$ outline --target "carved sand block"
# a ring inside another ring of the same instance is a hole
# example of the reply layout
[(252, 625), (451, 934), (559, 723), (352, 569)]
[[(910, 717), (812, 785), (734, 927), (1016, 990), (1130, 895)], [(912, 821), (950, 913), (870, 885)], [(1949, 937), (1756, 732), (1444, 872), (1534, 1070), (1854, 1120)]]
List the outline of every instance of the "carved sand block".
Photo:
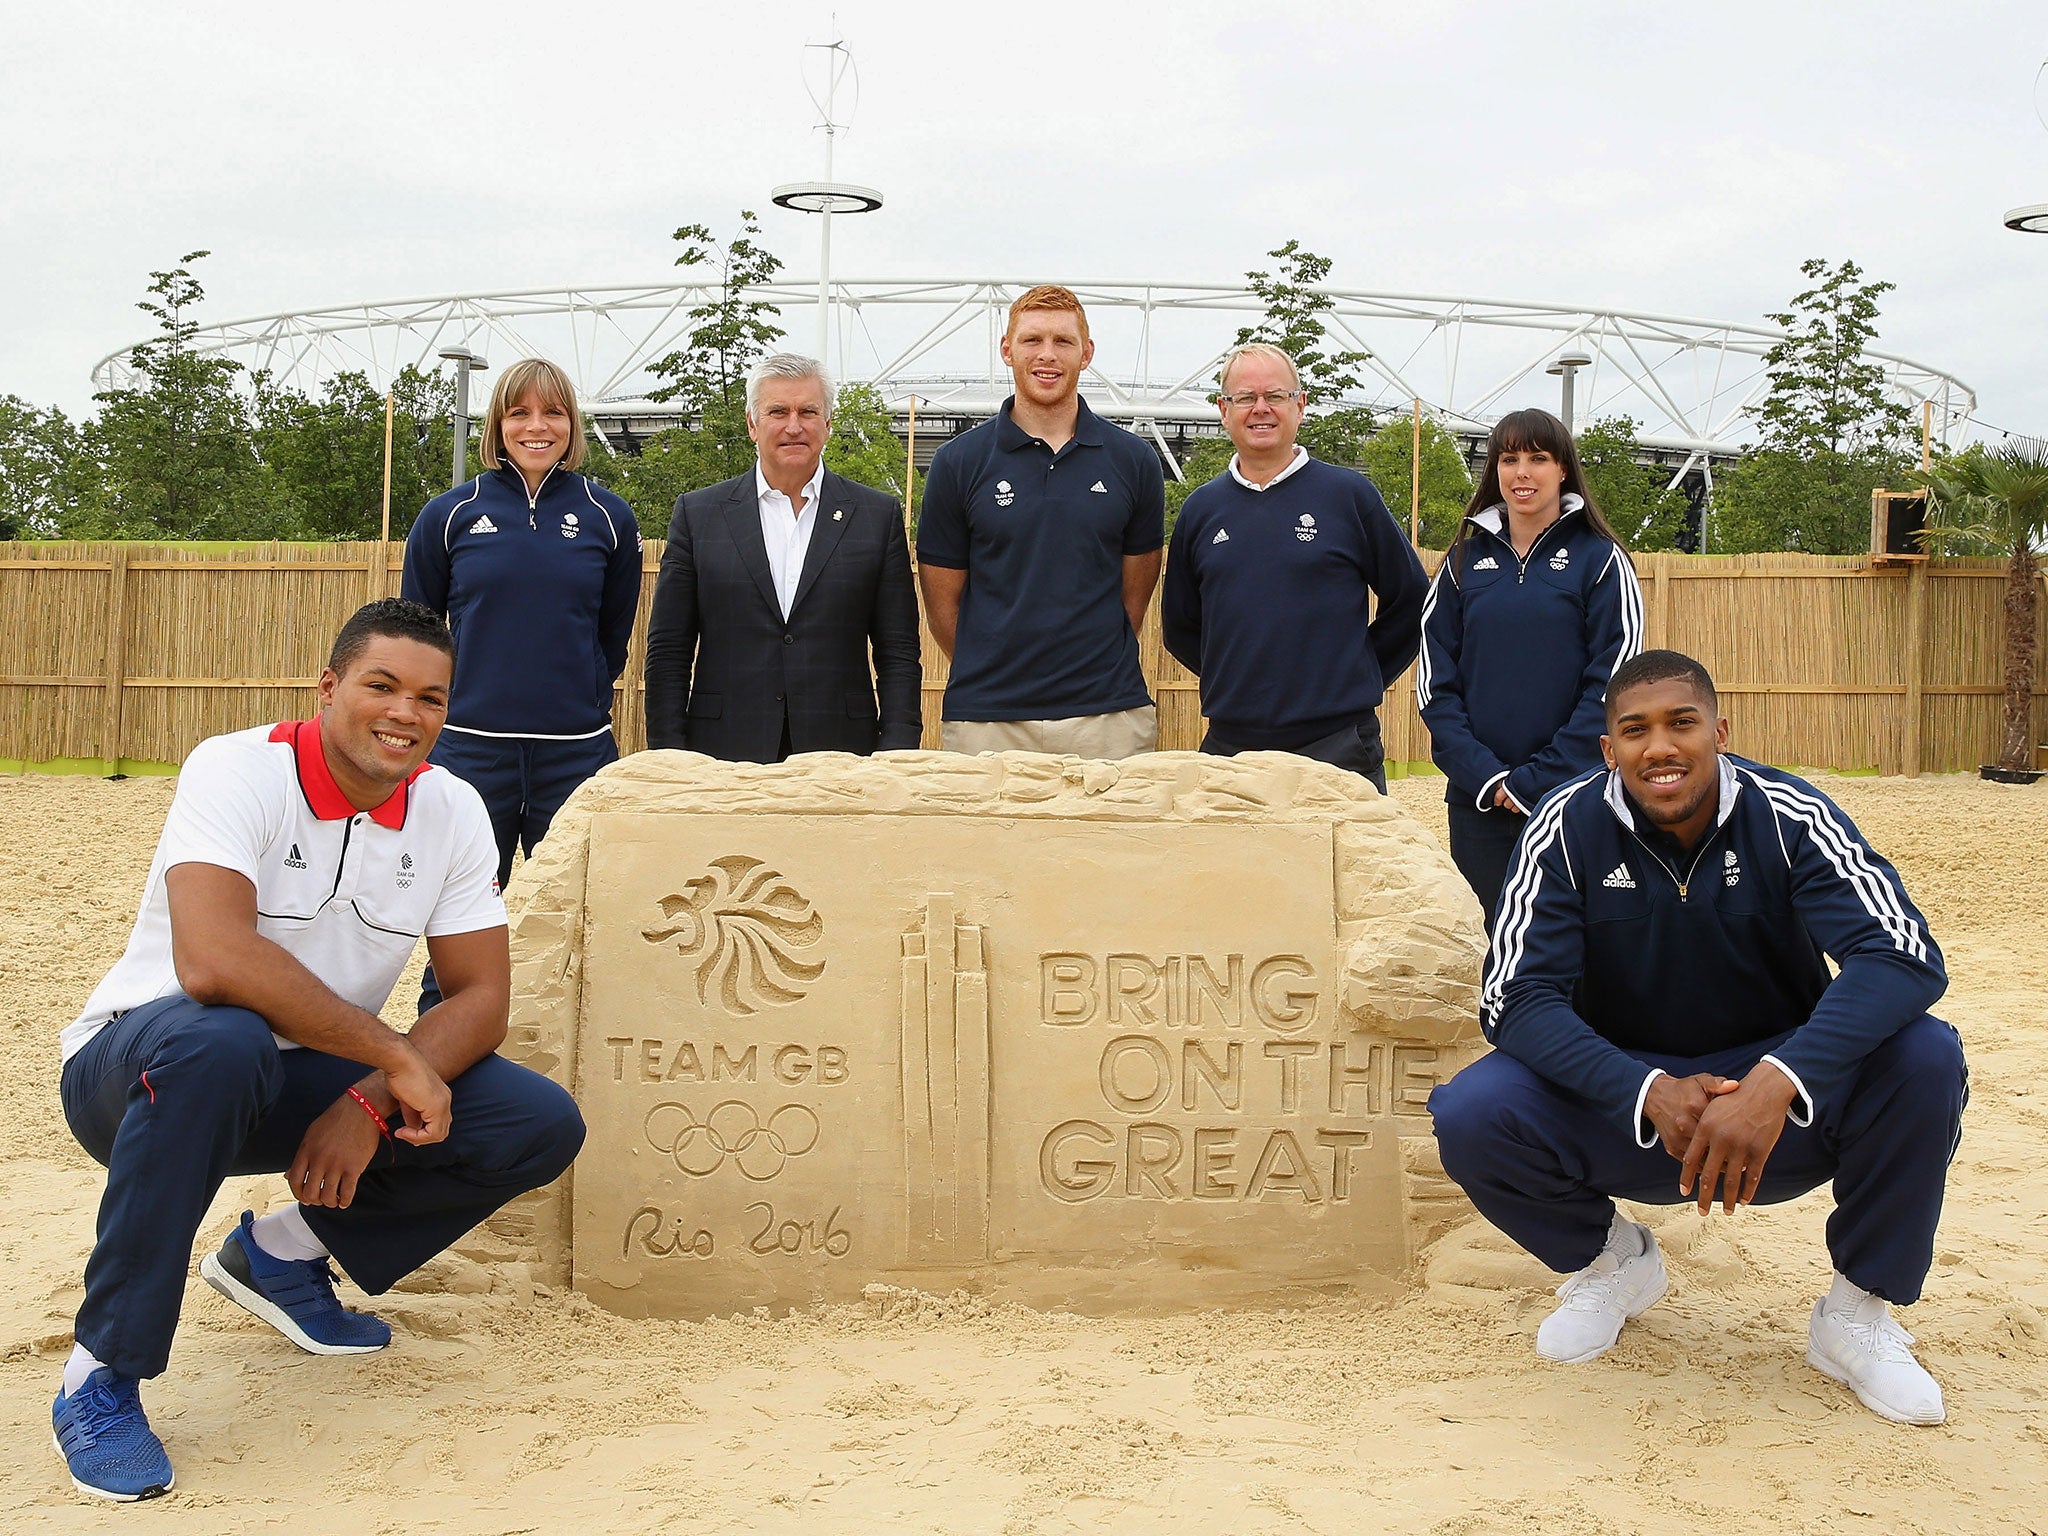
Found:
[(579, 789), (515, 889), (513, 1054), (572, 1088), (591, 1127), (572, 1175), (496, 1223), (602, 1306), (631, 1315), (684, 1316), (855, 1298), (876, 1281), (939, 1290), (965, 1285), (1042, 1305), (1137, 1311), (1397, 1282), (1420, 1239), (1462, 1209), (1436, 1164), (1424, 1105), (1430, 1088), (1474, 1057), (1482, 934), (1476, 905), (1436, 840), (1358, 778), (1293, 756), (1160, 754), (1109, 765), (1029, 754), (809, 755), (778, 766), (731, 765), (684, 753), (639, 753)]

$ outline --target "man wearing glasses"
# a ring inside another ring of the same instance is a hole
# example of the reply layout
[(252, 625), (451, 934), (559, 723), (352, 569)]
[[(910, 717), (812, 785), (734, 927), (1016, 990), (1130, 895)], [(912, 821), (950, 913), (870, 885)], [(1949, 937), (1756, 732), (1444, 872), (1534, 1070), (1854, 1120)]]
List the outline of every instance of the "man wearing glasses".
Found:
[(1314, 460), (1296, 441), (1306, 407), (1295, 363), (1278, 347), (1256, 342), (1236, 348), (1224, 359), (1218, 409), (1236, 452), (1225, 472), (1187, 497), (1174, 529), (1161, 602), (1165, 648), (1202, 679), (1202, 707), (1210, 725), (1200, 749), (1221, 756), (1252, 750), (1285, 750), (1353, 770), (1386, 791), (1378, 708), (1387, 684), (1416, 660), (1427, 581), (1418, 559), (1372, 482), (1354, 471)]

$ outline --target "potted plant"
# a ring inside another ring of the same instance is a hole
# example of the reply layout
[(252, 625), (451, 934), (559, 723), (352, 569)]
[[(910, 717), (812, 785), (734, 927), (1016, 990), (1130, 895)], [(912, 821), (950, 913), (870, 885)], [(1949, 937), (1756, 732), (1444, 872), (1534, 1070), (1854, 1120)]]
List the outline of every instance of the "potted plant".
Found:
[(2042, 552), (2048, 548), (2048, 440), (2018, 438), (1993, 449), (1974, 448), (1922, 478), (1929, 493), (1928, 526), (1923, 538), (1929, 548), (1951, 553), (1988, 551), (2008, 560), (2003, 613), (2002, 659), (2004, 692), (2003, 739), (1996, 765), (1983, 765), (1980, 776), (2001, 782), (2033, 783), (2044, 775), (2033, 766), (2032, 693), (2036, 673), (2039, 593), (2035, 582)]

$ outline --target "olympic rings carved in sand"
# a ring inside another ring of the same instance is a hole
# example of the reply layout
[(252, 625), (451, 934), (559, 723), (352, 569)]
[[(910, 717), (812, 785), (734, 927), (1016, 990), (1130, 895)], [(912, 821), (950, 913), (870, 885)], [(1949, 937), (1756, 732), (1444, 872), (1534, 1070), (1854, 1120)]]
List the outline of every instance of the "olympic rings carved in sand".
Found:
[(780, 1174), (789, 1159), (809, 1152), (817, 1143), (820, 1127), (816, 1113), (803, 1104), (789, 1103), (775, 1109), (764, 1123), (753, 1105), (729, 1099), (714, 1106), (701, 1122), (681, 1101), (663, 1101), (648, 1112), (644, 1127), (650, 1146), (672, 1158), (683, 1173), (696, 1177), (710, 1176), (730, 1158), (745, 1178), (762, 1183)]

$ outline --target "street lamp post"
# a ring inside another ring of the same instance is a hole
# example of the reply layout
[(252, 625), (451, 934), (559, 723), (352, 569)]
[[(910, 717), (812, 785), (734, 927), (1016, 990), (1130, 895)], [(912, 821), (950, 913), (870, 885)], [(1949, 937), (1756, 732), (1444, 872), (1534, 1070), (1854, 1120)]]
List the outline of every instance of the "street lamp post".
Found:
[(452, 419), (453, 437), (451, 468), (451, 486), (459, 486), (467, 480), (467, 440), (470, 428), (469, 401), (470, 372), (487, 370), (488, 364), (484, 357), (459, 346), (442, 349), (437, 355), (456, 364), (456, 393)]
[(825, 94), (820, 106), (826, 138), (824, 178), (819, 181), (784, 184), (771, 190), (771, 199), (778, 207), (821, 215), (821, 245), (819, 275), (817, 358), (826, 363), (830, 329), (830, 260), (832, 215), (870, 213), (882, 207), (882, 193), (870, 187), (833, 181), (833, 152), (837, 131), (848, 124), (837, 123), (833, 114), (838, 77), (850, 65), (850, 54), (842, 40), (829, 43), (806, 46), (827, 52)]
[(1561, 420), (1568, 431), (1574, 427), (1574, 382), (1577, 369), (1591, 366), (1593, 358), (1585, 352), (1575, 350), (1560, 354), (1546, 370), (1547, 374), (1561, 377)]

